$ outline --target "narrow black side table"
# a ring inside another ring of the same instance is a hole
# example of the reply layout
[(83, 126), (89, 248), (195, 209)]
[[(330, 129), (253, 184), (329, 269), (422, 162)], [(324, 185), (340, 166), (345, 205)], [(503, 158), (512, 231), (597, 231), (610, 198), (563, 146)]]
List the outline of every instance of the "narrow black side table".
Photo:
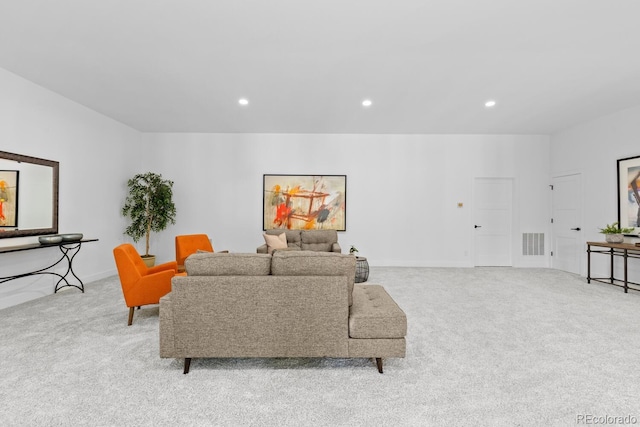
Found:
[[(0, 254), (45, 248), (58, 247), (61, 253), (60, 257), (57, 261), (46, 267), (33, 271), (0, 278), (0, 284), (13, 280), (33, 275), (48, 274), (57, 276), (59, 279), (56, 284), (53, 292), (56, 293), (62, 288), (67, 287), (75, 287), (84, 293), (84, 285), (82, 281), (76, 274), (73, 269), (73, 261), (80, 249), (83, 243), (95, 242), (99, 239), (82, 239), (84, 240), (66, 241), (58, 243), (48, 244), (28, 244), (17, 246), (0, 248)], [(54, 271), (47, 271), (60, 264), (63, 268), (67, 267), (65, 274), (60, 274)], [(69, 281), (73, 276), (79, 284), (71, 283)]]
[(362, 283), (367, 281), (369, 274), (369, 266), (366, 257), (362, 257), (356, 256), (356, 264), (355, 283)]

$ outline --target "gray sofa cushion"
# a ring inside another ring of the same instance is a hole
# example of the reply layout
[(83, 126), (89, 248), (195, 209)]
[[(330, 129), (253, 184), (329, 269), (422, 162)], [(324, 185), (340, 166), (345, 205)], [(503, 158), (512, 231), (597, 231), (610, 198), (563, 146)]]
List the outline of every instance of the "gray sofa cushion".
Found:
[(347, 276), (349, 306), (352, 304), (352, 294), (355, 278), (355, 257), (351, 255), (346, 255), (330, 252), (296, 251), (275, 251), (272, 257), (271, 270), (271, 274), (275, 276)]
[(277, 252), (280, 251), (298, 251), (302, 250), (299, 248), (293, 247), (289, 247), (285, 249), (273, 249), (272, 254)]
[(303, 230), (301, 233), (301, 246), (302, 250), (327, 252), (331, 252), (333, 244), (338, 241), (337, 230)]
[(262, 276), (270, 274), (271, 266), (271, 255), (264, 254), (224, 253), (197, 253), (189, 256), (185, 261), (185, 268), (189, 276)]

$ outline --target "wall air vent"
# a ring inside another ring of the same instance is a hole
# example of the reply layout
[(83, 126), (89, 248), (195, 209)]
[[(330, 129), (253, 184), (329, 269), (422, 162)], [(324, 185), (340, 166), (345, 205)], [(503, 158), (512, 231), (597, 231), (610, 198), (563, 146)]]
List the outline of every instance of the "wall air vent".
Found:
[(522, 255), (527, 256), (537, 256), (544, 255), (544, 233), (522, 233)]

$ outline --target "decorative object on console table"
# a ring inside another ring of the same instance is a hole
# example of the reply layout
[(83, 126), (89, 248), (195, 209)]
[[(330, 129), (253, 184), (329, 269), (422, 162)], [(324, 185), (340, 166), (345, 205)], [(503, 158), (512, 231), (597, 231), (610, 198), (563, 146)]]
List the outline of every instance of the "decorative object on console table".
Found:
[(63, 241), (63, 237), (59, 235), (55, 235), (51, 236), (40, 236), (38, 239), (40, 244), (43, 245), (57, 244), (62, 242)]
[(369, 271), (369, 267), (367, 259), (368, 258), (356, 256), (356, 264), (355, 283), (362, 283), (368, 281)]
[(634, 228), (620, 228), (618, 221), (611, 224), (607, 224), (604, 228), (600, 228), (600, 233), (604, 234), (606, 242), (611, 243), (620, 243), (624, 242), (624, 234), (626, 234), (634, 231)]
[(328, 229), (340, 231), (346, 231), (346, 175), (274, 175), (264, 174), (263, 179), (263, 229), (302, 229), (306, 230), (317, 229)]
[(83, 234), (81, 233), (69, 233), (65, 234), (61, 234), (60, 237), (61, 237), (63, 242), (72, 242), (79, 241), (83, 239)]
[(351, 245), (349, 252), (350, 254), (354, 255), (359, 252), (357, 248), (355, 246)]
[(617, 160), (618, 184), (618, 222), (622, 228), (631, 228), (634, 234), (638, 234), (640, 230), (640, 156), (621, 159)]
[(620, 243), (624, 242), (624, 235), (622, 234), (606, 234), (605, 237), (605, 241), (609, 243)]
[(125, 230), (125, 234), (129, 235), (137, 243), (144, 235), (146, 243), (146, 251), (142, 257), (149, 268), (155, 264), (155, 255), (149, 255), (149, 240), (151, 232), (159, 232), (165, 229), (169, 223), (175, 224), (176, 209), (172, 197), (172, 191), (173, 181), (163, 179), (161, 174), (149, 172), (137, 175), (127, 181), (129, 191), (122, 210), (122, 215), (132, 220)]

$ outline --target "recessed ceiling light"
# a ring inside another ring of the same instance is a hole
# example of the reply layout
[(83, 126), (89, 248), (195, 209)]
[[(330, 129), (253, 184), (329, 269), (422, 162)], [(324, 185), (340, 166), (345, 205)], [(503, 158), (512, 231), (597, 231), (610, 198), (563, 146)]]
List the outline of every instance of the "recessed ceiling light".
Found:
[(245, 106), (249, 104), (249, 103), (248, 99), (244, 98), (242, 98), (238, 100), (238, 102), (240, 105)]
[(362, 106), (365, 107), (370, 107), (372, 105), (372, 101), (370, 99), (366, 99), (362, 101)]
[(487, 100), (484, 105), (488, 108), (494, 107), (496, 105), (496, 101), (494, 100)]

